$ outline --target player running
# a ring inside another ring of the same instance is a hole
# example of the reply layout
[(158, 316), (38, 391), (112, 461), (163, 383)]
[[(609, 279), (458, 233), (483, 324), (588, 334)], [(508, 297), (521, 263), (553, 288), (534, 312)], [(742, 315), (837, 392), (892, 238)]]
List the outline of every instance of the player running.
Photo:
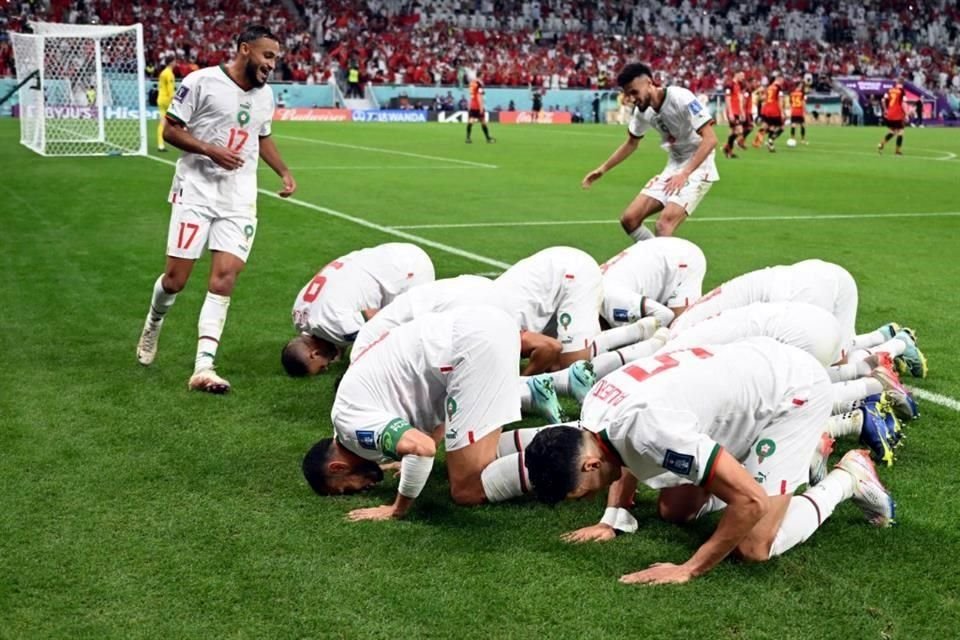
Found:
[(632, 63), (625, 66), (618, 75), (617, 82), (626, 98), (634, 107), (628, 130), (628, 137), (606, 161), (583, 178), (582, 186), (585, 190), (632, 154), (648, 130), (653, 129), (661, 135), (663, 147), (668, 155), (668, 163), (661, 173), (651, 179), (621, 215), (620, 222), (625, 232), (636, 242), (652, 238), (653, 234), (641, 223), (648, 217), (660, 211), (656, 224), (656, 236), (670, 236), (687, 217), (692, 214), (711, 187), (719, 178), (715, 162), (716, 135), (712, 116), (690, 91), (678, 86), (658, 87), (653, 81), (651, 68), (641, 63)]
[(638, 481), (659, 490), (658, 509), (663, 520), (684, 524), (714, 510), (725, 509), (714, 534), (684, 564), (657, 563), (642, 571), (621, 576), (622, 583), (682, 583), (706, 573), (733, 552), (747, 561), (762, 562), (780, 555), (809, 538), (841, 502), (852, 498), (874, 526), (893, 525), (896, 507), (865, 451), (851, 450), (830, 474), (800, 496), (792, 493), (808, 481), (809, 465), (831, 411), (830, 383), (822, 366), (807, 353), (764, 337), (725, 346), (703, 347), (662, 355), (625, 366), (599, 382), (584, 403), (579, 429), (561, 426), (540, 431), (526, 449), (526, 462), (536, 495), (547, 504), (584, 497), (609, 487), (607, 509), (600, 523), (564, 535), (569, 542), (604, 541), (637, 527), (630, 512)]
[(805, 135), (805, 122), (806, 94), (802, 82), (798, 82), (794, 89), (789, 93), (790, 115), (791, 126), (790, 135), (790, 140), (796, 141), (795, 135), (797, 126), (800, 126), (801, 137), (799, 142), (804, 145), (808, 144)]
[(163, 133), (166, 114), (174, 97), (176, 86), (175, 77), (173, 69), (175, 58), (171, 56), (164, 59), (164, 67), (159, 74), (158, 79), (158, 86), (157, 105), (159, 113), (159, 120), (157, 128), (157, 151), (162, 152), (167, 152), (164, 142)]
[(885, 124), (889, 130), (882, 141), (878, 145), (878, 151), (881, 155), (886, 144), (896, 135), (896, 148), (895, 155), (902, 156), (903, 131), (907, 120), (907, 116), (904, 107), (905, 90), (902, 81), (898, 79), (893, 86), (885, 94), (883, 98)]
[(230, 383), (215, 372), (214, 363), (235, 282), (250, 253), (257, 228), (257, 158), (262, 158), (283, 180), (282, 198), (295, 193), (296, 183), (270, 136), (274, 104), (272, 89), (266, 83), (277, 62), (279, 47), (277, 38), (264, 26), (252, 25), (238, 36), (236, 56), (230, 63), (193, 72), (185, 78), (167, 112), (163, 135), (166, 141), (185, 152), (179, 157), (169, 199), (173, 207), (168, 231), (166, 269), (154, 284), (150, 308), (137, 347), (137, 360), (145, 366), (154, 362), (162, 321), (187, 282), (195, 264), (209, 241), (211, 264), (207, 293), (199, 317), (199, 335), (194, 372), (189, 381), (189, 389), (221, 394), (230, 390)]
[(468, 122), (466, 130), (466, 143), (472, 143), (471, 136), (474, 123), (479, 122), (487, 142), (492, 144), (496, 140), (491, 137), (488, 128), (485, 117), (484, 93), (485, 93), (481, 74), (478, 70), (474, 80), (470, 82), (469, 87), (470, 96), (468, 106)]
[(332, 261), (320, 270), (299, 292), (292, 309), (293, 325), (300, 335), (288, 341), (281, 354), (281, 362), (288, 375), (295, 377), (316, 375), (325, 371), (355, 340), (365, 323), (399, 295), (412, 287), (435, 280), (434, 267), (428, 255), (418, 246), (406, 243), (388, 243), (374, 247), (358, 250)]
[(310, 486), (320, 495), (349, 493), (368, 488), (383, 478), (378, 462), (385, 459), (400, 462), (400, 479), (397, 496), (391, 504), (351, 511), (350, 520), (381, 520), (403, 517), (423, 489), (431, 472), (439, 441), (444, 442), (451, 497), (457, 504), (470, 505), (503, 500), (522, 495), (528, 485), (522, 450), (517, 452), (514, 433), (504, 437), (508, 455), (499, 457), (502, 426), (520, 419), (519, 379), (516, 366), (519, 356), (519, 328), (514, 319), (495, 307), (477, 306), (424, 316), (393, 329), (358, 355), (342, 379), (330, 414), (335, 436), (316, 443), (303, 460), (303, 472)]
[(723, 148), (724, 153), (727, 158), (735, 159), (737, 157), (733, 150), (735, 142), (743, 149), (744, 127), (745, 123), (749, 116), (746, 110), (744, 99), (745, 89), (743, 72), (736, 72), (727, 90), (727, 117), (731, 131)]

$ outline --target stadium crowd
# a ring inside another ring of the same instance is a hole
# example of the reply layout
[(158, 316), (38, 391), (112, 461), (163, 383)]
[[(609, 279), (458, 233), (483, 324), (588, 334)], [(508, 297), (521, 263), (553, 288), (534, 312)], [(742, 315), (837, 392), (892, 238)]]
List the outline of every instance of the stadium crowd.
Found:
[[(686, 0), (669, 2), (605, 0), (298, 0), (292, 3), (261, 3), (250, 0), (147, 0), (117, 4), (104, 0), (41, 0), (9, 4), (0, 10), (0, 32), (24, 30), (28, 18), (70, 22), (129, 23), (139, 21), (145, 24), (148, 61), (158, 63), (169, 55), (178, 58), (177, 76), (224, 60), (231, 52), (230, 38), (243, 21), (265, 23), (279, 35), (285, 56), (277, 71), (277, 80), (319, 83), (346, 79), (352, 69), (364, 83), (457, 84), (468, 74), (482, 72), (486, 85), (609, 88), (616, 70), (629, 60), (642, 56), (667, 81), (682, 84), (697, 92), (711, 92), (734, 68), (746, 71), (750, 80), (761, 82), (776, 70), (795, 76), (841, 75), (902, 76), (930, 90), (960, 94), (960, 5), (952, 1), (870, 0), (860, 4), (812, 0)], [(12, 52), (7, 42), (0, 38), (0, 75), (13, 75)]]

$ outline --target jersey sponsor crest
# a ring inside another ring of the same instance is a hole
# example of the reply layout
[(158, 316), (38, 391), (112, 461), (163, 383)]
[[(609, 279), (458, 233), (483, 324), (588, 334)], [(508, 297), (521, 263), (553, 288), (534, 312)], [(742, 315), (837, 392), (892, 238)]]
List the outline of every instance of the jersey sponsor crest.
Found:
[(189, 92), (189, 88), (185, 85), (181, 85), (177, 91), (174, 98), (175, 101), (182, 103), (184, 99), (185, 99)]
[(688, 108), (692, 115), (697, 115), (702, 112), (703, 108), (698, 100), (694, 100), (688, 104)]
[(405, 432), (413, 427), (401, 418), (395, 418), (389, 422), (380, 435), (380, 449), (384, 455), (398, 461), (401, 457), (397, 455), (396, 447), (404, 432)]

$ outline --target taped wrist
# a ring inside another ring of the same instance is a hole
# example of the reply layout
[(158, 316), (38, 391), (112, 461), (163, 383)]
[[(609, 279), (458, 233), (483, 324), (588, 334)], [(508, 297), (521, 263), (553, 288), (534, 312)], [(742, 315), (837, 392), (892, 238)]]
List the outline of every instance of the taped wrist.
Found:
[(402, 458), (400, 471), (401, 475), (398, 489), (398, 493), (403, 496), (410, 499), (414, 499), (418, 497), (425, 485), (431, 472), (435, 457), (431, 457), (407, 455)]
[(618, 533), (634, 533), (638, 528), (638, 522), (627, 509), (623, 508), (607, 507), (601, 520), (600, 523), (605, 524), (611, 527)]

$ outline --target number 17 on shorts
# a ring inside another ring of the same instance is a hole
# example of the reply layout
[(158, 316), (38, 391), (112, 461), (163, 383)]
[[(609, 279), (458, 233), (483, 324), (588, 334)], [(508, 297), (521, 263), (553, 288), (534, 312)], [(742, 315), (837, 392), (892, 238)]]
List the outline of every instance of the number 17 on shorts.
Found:
[(166, 252), (168, 256), (194, 260), (199, 258), (208, 242), (210, 250), (221, 251), (237, 256), (246, 262), (250, 252), (256, 230), (257, 221), (255, 217), (238, 215), (219, 216), (208, 207), (182, 204), (173, 204), (168, 233)]

